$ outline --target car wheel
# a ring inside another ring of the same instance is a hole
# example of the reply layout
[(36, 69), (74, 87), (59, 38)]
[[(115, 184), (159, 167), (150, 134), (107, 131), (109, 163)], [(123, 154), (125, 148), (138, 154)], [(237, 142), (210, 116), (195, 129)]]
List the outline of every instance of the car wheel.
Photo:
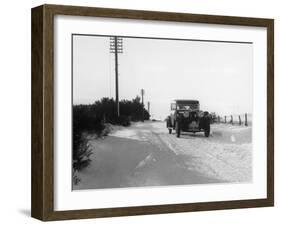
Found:
[(170, 117), (168, 117), (166, 122), (166, 126), (167, 128), (170, 127)]
[(180, 136), (180, 128), (178, 120), (176, 123), (176, 134), (179, 139)]
[(204, 129), (204, 133), (205, 137), (209, 137), (210, 133), (210, 125), (209, 122), (206, 126), (205, 131)]

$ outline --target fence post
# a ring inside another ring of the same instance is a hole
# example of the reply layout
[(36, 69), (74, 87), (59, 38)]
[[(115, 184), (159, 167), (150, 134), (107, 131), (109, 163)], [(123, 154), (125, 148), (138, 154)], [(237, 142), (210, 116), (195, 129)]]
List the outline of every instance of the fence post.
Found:
[(238, 118), (239, 116), (239, 125), (241, 125), (241, 118), (239, 114)]
[(248, 126), (248, 123), (247, 120), (248, 122), (247, 117), (247, 113), (245, 113), (245, 126)]

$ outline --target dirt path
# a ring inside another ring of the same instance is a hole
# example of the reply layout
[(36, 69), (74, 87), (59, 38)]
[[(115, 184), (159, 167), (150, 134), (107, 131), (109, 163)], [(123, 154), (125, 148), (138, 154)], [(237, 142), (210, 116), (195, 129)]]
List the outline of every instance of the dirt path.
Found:
[(251, 128), (242, 127), (234, 127), (223, 125), (214, 125), (212, 128), (212, 133), (210, 137), (206, 138), (201, 134), (188, 134), (178, 138), (173, 134), (169, 134), (163, 122), (147, 122), (143, 123), (136, 123), (129, 127), (125, 128), (120, 127), (103, 139), (92, 140), (91, 144), (94, 153), (92, 157), (92, 161), (90, 166), (79, 173), (82, 182), (73, 189), (110, 188), (140, 186), (152, 186), (194, 184), (219, 183), (222, 182), (245, 182), (251, 180)]

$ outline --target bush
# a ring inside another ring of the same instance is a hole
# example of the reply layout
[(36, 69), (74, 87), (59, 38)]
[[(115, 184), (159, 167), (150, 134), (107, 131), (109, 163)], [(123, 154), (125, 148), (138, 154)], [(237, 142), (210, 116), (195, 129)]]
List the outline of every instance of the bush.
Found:
[[(102, 98), (101, 100), (97, 101), (93, 104), (89, 105), (73, 105), (73, 129), (79, 131), (93, 131), (96, 133), (101, 133), (104, 128), (104, 123), (108, 123), (121, 125), (128, 126), (130, 125), (130, 121), (141, 121), (143, 116), (143, 106), (140, 101), (140, 98), (137, 96), (136, 98), (130, 101), (128, 100), (124, 100), (120, 101), (119, 105), (120, 109), (120, 115), (118, 118), (116, 111), (116, 105), (115, 101), (111, 98)], [(147, 120), (151, 117), (150, 116), (146, 109), (144, 109), (144, 119)]]
[(85, 131), (93, 131), (98, 134), (101, 133), (104, 128), (103, 122), (101, 117), (97, 117), (97, 115), (95, 113), (93, 106), (89, 105), (79, 105), (73, 107), (73, 129), (75, 133), (79, 133)]
[(73, 169), (74, 171), (78, 171), (86, 167), (90, 164), (91, 160), (90, 157), (93, 153), (87, 139), (84, 138), (82, 134), (80, 134), (80, 136), (75, 139), (75, 145), (73, 148)]
[(117, 124), (121, 125), (125, 127), (130, 126), (131, 122), (130, 124), (130, 118), (127, 116), (121, 115), (117, 120)]

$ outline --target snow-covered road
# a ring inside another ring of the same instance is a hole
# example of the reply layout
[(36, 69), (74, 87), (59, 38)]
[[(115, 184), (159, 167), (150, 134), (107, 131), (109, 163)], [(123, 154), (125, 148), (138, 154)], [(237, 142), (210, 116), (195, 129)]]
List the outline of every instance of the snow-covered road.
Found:
[(251, 182), (252, 162), (251, 127), (235, 126), (220, 124), (213, 124), (211, 127), (211, 134), (209, 138), (205, 138), (203, 133), (190, 134), (190, 133), (185, 134), (178, 138), (173, 134), (169, 134), (164, 122), (152, 122), (148, 121), (144, 123), (135, 123), (128, 127), (114, 127), (114, 130), (106, 137), (102, 139), (92, 139), (90, 143), (93, 149), (92, 161), (89, 167), (78, 173), (81, 181), (74, 189), (107, 188), (146, 186), (174, 185), (193, 184), (219, 183), (236, 182)]

